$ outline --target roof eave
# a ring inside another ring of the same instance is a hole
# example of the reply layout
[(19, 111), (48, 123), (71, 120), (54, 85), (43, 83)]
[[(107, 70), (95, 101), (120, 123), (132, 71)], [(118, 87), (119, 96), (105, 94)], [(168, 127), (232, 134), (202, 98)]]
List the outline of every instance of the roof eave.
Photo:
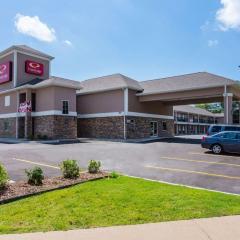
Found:
[(29, 50), (23, 49), (21, 47), (15, 46), (14, 45), (6, 49), (1, 52), (0, 53), (0, 57), (3, 57), (13, 53), (13, 51), (16, 51), (22, 53), (20, 52), (26, 53), (37, 56), (51, 60), (55, 59), (54, 58), (54, 57), (47, 54), (41, 53), (36, 53)]
[(71, 80), (63, 80), (66, 82), (60, 81), (59, 81), (56, 79), (46, 79), (48, 80), (44, 80), (44, 81), (39, 83), (35, 85), (32, 86), (35, 88), (42, 88), (52, 86), (56, 86), (69, 88), (78, 90), (82, 89), (82, 87), (80, 83), (81, 82), (75, 82)]
[[(134, 87), (123, 86), (121, 87), (117, 87), (105, 89), (95, 90), (91, 91), (81, 92), (77, 93), (77, 95), (85, 95), (97, 93), (102, 92), (107, 92), (111, 91), (118, 90), (128, 89), (138, 91), (142, 91), (143, 89), (134, 88)], [(84, 90), (84, 85), (83, 88)]]
[(220, 87), (224, 87), (225, 85), (230, 86), (234, 86), (234, 84), (233, 83), (229, 84), (231, 83), (227, 84), (221, 85), (215, 85), (208, 87), (203, 87), (199, 88), (197, 87), (191, 88), (187, 88), (179, 90), (175, 90), (163, 91), (154, 91), (146, 93), (142, 92), (144, 93), (138, 93), (135, 95), (140, 96), (152, 95), (159, 94), (170, 93), (177, 92), (188, 91), (195, 90), (206, 89)]

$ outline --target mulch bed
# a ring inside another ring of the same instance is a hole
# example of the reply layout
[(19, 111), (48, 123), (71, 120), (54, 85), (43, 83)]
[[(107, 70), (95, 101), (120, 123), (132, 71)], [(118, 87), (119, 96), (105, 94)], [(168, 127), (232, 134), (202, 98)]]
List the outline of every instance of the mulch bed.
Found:
[(104, 178), (108, 176), (109, 175), (105, 172), (100, 172), (96, 174), (92, 174), (86, 172), (82, 173), (81, 173), (79, 178), (75, 179), (66, 179), (62, 177), (59, 177), (47, 178), (43, 180), (43, 184), (39, 186), (30, 185), (25, 181), (20, 181), (12, 183), (8, 183), (4, 190), (0, 190), (0, 204), (1, 204), (17, 200), (26, 197), (53, 190), (66, 188), (77, 184), (85, 182)]

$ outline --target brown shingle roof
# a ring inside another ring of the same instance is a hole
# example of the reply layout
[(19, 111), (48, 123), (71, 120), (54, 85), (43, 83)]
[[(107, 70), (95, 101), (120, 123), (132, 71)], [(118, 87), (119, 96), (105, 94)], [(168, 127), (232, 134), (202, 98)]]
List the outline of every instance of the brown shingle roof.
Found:
[(235, 81), (220, 76), (205, 72), (197, 72), (199, 73), (195, 73), (177, 76), (170, 77), (151, 80), (140, 82), (140, 84), (144, 90), (143, 94), (160, 93), (178, 91), (197, 89), (201, 89), (219, 86), (230, 85), (236, 84), (235, 83)]
[(91, 79), (87, 80), (81, 82), (83, 89), (77, 92), (80, 94), (84, 94), (94, 92), (106, 91), (110, 90), (127, 88), (132, 89), (138, 91), (142, 91), (142, 89), (138, 81), (135, 80), (125, 76), (121, 74), (112, 74), (114, 75), (110, 75)]
[(178, 105), (180, 106), (175, 106), (173, 107), (174, 111), (187, 113), (194, 114), (202, 115), (207, 116), (213, 117), (220, 118), (224, 117), (224, 113), (213, 113), (201, 108), (192, 106), (190, 105)]
[(178, 105), (180, 106), (175, 106), (173, 107), (174, 111), (176, 111), (188, 113), (197, 114), (207, 116), (213, 117), (216, 115), (204, 109), (196, 107), (189, 105)]

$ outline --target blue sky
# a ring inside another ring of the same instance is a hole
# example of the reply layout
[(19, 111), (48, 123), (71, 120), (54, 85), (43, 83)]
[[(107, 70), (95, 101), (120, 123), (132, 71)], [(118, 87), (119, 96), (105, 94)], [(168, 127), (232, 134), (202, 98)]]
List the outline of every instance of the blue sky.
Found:
[(235, 79), (240, 79), (240, 70), (238, 66), (240, 62), (240, 0), (203, 0), (199, 1), (187, 0), (89, 0), (85, 1), (79, 0), (58, 1), (54, 0), (28, 1), (9, 0), (2, 2), (0, 20), (0, 49), (4, 49), (14, 44), (25, 44), (55, 56), (52, 66), (52, 74), (76, 80), (81, 80), (116, 73), (121, 73), (138, 80), (145, 80), (200, 71), (207, 71)]

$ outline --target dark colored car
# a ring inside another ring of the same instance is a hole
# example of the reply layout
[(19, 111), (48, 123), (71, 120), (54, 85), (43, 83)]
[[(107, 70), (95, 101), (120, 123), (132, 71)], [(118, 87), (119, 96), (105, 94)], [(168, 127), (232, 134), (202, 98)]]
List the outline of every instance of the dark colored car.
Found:
[(207, 133), (208, 137), (209, 136), (216, 134), (220, 132), (227, 131), (240, 131), (240, 126), (238, 125), (234, 125), (214, 124), (216, 125), (211, 125), (208, 130)]
[(202, 148), (205, 148), (211, 150), (213, 153), (218, 154), (223, 153), (221, 152), (240, 153), (240, 131), (226, 131), (211, 136), (207, 136), (202, 138), (202, 143), (201, 141)]

